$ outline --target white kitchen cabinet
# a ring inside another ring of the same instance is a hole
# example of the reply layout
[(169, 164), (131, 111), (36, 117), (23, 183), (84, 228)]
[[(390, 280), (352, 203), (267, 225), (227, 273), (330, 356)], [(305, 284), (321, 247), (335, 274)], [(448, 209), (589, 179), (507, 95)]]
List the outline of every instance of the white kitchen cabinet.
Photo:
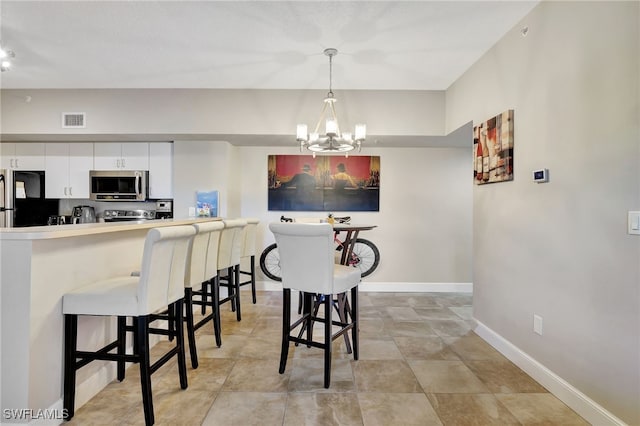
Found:
[(45, 194), (46, 198), (73, 198), (88, 199), (90, 195), (89, 171), (93, 169), (94, 155), (94, 147), (92, 143), (47, 143), (45, 147)]
[(0, 146), (0, 167), (12, 170), (44, 170), (45, 166), (44, 157), (45, 152), (44, 143), (2, 143)]
[(156, 199), (173, 198), (172, 181), (173, 183), (173, 143), (149, 143), (149, 198)]
[(94, 143), (94, 170), (149, 170), (149, 143), (131, 142), (133, 143)]

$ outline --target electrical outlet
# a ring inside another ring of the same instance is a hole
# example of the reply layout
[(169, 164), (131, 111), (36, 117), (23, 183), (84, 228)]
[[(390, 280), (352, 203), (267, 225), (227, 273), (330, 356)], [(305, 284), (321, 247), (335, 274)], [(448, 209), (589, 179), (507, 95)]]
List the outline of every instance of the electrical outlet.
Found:
[(543, 321), (542, 317), (534, 313), (533, 318), (533, 331), (538, 334), (541, 335), (543, 334)]

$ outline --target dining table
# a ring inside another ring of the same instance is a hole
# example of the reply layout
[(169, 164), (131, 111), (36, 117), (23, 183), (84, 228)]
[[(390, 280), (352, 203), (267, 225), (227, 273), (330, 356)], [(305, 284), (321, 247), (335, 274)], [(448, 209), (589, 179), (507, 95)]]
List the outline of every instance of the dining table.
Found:
[[(378, 225), (342, 223), (337, 222), (333, 224), (333, 229), (335, 232), (335, 239), (341, 243), (342, 247), (342, 253), (340, 261), (340, 264), (345, 265), (349, 265), (348, 260), (352, 257), (353, 249), (360, 232), (373, 229)], [(346, 232), (346, 236), (341, 241), (337, 236), (342, 232)]]

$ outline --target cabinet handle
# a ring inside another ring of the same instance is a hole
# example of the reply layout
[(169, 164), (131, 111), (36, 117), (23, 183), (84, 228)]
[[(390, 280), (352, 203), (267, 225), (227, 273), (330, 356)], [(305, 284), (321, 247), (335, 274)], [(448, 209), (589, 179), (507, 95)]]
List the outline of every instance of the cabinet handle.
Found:
[(10, 159), (10, 168), (12, 168), (13, 170), (14, 166), (14, 159)]
[(72, 193), (72, 187), (69, 187), (69, 196), (70, 196), (74, 195)]
[(122, 162), (122, 168), (123, 168), (127, 167), (125, 165), (125, 160), (123, 157)]
[(17, 160), (16, 158), (15, 162), (16, 168), (19, 168), (18, 158)]
[(67, 196), (67, 187), (64, 187), (64, 195)]
[(119, 169), (121, 167), (120, 164), (120, 159), (118, 159), (116, 160), (117, 168)]

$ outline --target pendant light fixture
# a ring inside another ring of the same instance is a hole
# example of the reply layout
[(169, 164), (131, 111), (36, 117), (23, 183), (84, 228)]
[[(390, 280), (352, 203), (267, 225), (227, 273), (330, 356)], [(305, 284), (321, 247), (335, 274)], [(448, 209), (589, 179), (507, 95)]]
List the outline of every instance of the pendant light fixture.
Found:
[[(360, 152), (362, 143), (366, 140), (366, 124), (356, 124), (354, 133), (346, 132), (341, 132), (336, 113), (335, 106), (336, 99), (332, 90), (332, 63), (333, 57), (337, 55), (338, 51), (334, 48), (328, 48), (324, 50), (324, 54), (329, 57), (329, 90), (327, 96), (324, 100), (324, 104), (319, 118), (313, 132), (309, 133), (308, 128), (306, 124), (297, 124), (297, 140), (300, 145), (301, 152), (306, 148), (314, 154), (319, 153), (347, 153), (357, 148)], [(325, 124), (324, 134), (320, 134), (320, 125)]]

